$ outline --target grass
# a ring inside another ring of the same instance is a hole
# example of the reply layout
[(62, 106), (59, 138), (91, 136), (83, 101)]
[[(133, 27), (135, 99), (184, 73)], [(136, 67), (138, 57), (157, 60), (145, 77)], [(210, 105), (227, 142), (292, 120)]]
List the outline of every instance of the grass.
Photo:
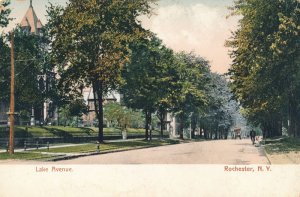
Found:
[(17, 152), (12, 155), (11, 155), (8, 153), (0, 153), (0, 160), (16, 159), (23, 160), (45, 160), (51, 158), (53, 158), (53, 156), (49, 155), (47, 155), (39, 153), (23, 152)]
[[(12, 155), (5, 153), (0, 153), (0, 160), (14, 159), (25, 160), (50, 160), (68, 153), (82, 153), (97, 152), (97, 145), (92, 143), (89, 144), (77, 145), (66, 147), (50, 148), (49, 150), (45, 149), (41, 149), (28, 151), (24, 152), (16, 152)], [(167, 140), (157, 140), (147, 141), (143, 140), (131, 141), (122, 141), (118, 142), (104, 143), (100, 144), (100, 153), (112, 151), (130, 150), (140, 148), (145, 148), (159, 146), (181, 143), (177, 140), (165, 139)], [(58, 155), (44, 154), (48, 152), (49, 153), (58, 153)]]
[(286, 138), (268, 139), (266, 141), (265, 149), (268, 154), (281, 153), (287, 153), (293, 151), (297, 152), (300, 151), (300, 140), (299, 138), (295, 138), (287, 137)]
[[(120, 142), (104, 143), (100, 144), (100, 152), (104, 152), (116, 150), (126, 150), (130, 149), (143, 148), (173, 144), (179, 143), (179, 141), (173, 140), (152, 140), (151, 142), (142, 140), (138, 140), (140, 141), (130, 141)], [(45, 149), (34, 150), (34, 152), (39, 152), (60, 153), (81, 153), (94, 152), (98, 149), (96, 144), (89, 143), (91, 144), (79, 145), (71, 146), (67, 147), (51, 148), (49, 150)]]
[[(56, 137), (60, 137), (72, 139), (74, 137), (98, 137), (98, 128), (79, 128), (59, 126), (42, 126), (44, 127), (37, 126), (31, 127), (19, 126), (15, 126), (15, 138), (29, 138)], [(47, 158), (54, 158), (55, 156), (40, 153), (42, 152), (57, 153), (78, 153), (95, 152), (97, 148), (96, 144), (90, 143), (91, 144), (68, 146), (70, 147), (51, 148), (54, 144), (50, 144), (50, 150), (49, 151), (45, 148), (41, 148), (37, 150), (28, 151), (24, 152), (16, 152), (13, 156), (6, 153), (0, 153), (0, 160), (7, 159), (43, 160), (47, 160)], [(100, 151), (102, 152), (114, 150), (123, 150), (164, 145), (178, 143), (178, 141), (170, 140), (158, 141), (160, 140), (154, 140), (150, 142), (141, 140), (139, 141), (127, 141), (108, 143), (104, 143), (100, 145)], [(6, 142), (8, 137), (8, 128), (5, 126), (0, 127), (0, 145), (2, 150), (4, 150), (6, 146)], [(104, 128), (104, 137), (115, 136), (121, 137), (122, 133), (120, 129), (116, 128)], [(129, 128), (127, 134), (130, 138), (130, 136), (144, 136), (144, 129), (139, 129)], [(27, 143), (27, 148), (35, 147), (35, 144)], [(157, 136), (160, 133), (157, 131), (153, 131), (152, 134)]]
[[(50, 137), (97, 137), (98, 135), (98, 128), (84, 128), (86, 127), (79, 128), (75, 127), (53, 126), (42, 126), (44, 127), (36, 126), (28, 126), (30, 127), (22, 126), (16, 126), (15, 129), (15, 137), (18, 138), (27, 138)], [(121, 136), (121, 130), (118, 128), (104, 128), (104, 136)], [(128, 136), (140, 135), (144, 135), (144, 129), (140, 129), (130, 128), (128, 130)], [(0, 127), (0, 138), (7, 138), (9, 132), (7, 127)], [(153, 131), (153, 135), (157, 135), (160, 133), (157, 131)]]

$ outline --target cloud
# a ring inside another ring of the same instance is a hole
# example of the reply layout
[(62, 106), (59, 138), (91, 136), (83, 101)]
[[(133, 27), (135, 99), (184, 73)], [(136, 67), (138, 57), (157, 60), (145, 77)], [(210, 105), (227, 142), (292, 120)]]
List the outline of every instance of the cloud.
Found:
[(176, 51), (193, 51), (211, 62), (212, 70), (216, 72), (222, 73), (226, 72), (230, 65), (231, 61), (228, 55), (228, 49), (224, 47), (225, 40), (231, 36), (230, 31), (235, 29), (237, 22), (235, 19), (226, 19), (227, 12), (226, 8), (216, 7), (211, 7), (198, 3), (199, 4), (183, 5), (176, 4), (160, 7), (154, 12), (157, 13), (150, 18), (151, 19), (142, 18), (142, 23), (144, 27), (157, 34), (159, 38), (161, 38), (166, 45)]

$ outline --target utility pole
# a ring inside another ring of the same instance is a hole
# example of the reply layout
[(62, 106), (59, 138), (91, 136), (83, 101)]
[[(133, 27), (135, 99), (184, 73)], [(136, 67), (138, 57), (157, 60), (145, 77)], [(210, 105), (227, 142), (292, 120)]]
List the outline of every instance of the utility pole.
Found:
[(15, 76), (14, 63), (14, 34), (12, 31), (11, 38), (11, 81), (10, 102), (10, 109), (9, 113), (10, 125), (9, 145), (9, 154), (14, 154), (14, 122), (15, 106), (14, 89), (15, 83), (15, 79), (14, 74)]

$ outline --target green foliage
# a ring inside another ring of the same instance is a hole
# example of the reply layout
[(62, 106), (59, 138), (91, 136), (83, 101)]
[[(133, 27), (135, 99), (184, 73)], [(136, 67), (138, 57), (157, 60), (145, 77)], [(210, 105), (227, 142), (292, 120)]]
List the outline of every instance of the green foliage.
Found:
[(177, 83), (178, 87), (173, 95), (173, 110), (179, 119), (180, 125), (180, 134), (183, 139), (183, 129), (188, 127), (190, 117), (199, 113), (204, 109), (207, 104), (207, 95), (205, 91), (205, 87), (209, 80), (208, 73), (209, 75), (209, 65), (207, 61), (200, 57), (199, 57), (192, 53), (182, 52), (178, 54), (177, 53), (175, 67), (176, 65), (176, 71)]
[(9, 95), (9, 86), (10, 82), (8, 77), (10, 72), (10, 50), (8, 46), (6, 41), (6, 37), (0, 35), (0, 73), (2, 73), (0, 76), (0, 86), (1, 90), (0, 95), (0, 100), (3, 101), (8, 101)]
[(211, 81), (208, 85), (208, 92), (209, 102), (208, 106), (204, 112), (203, 116), (206, 121), (211, 124), (213, 128), (217, 133), (215, 137), (223, 131), (225, 132), (223, 137), (226, 136), (229, 129), (233, 125), (234, 119), (234, 114), (239, 113), (239, 109), (238, 105), (232, 98), (233, 96), (229, 88), (229, 83), (224, 76), (215, 73), (211, 73), (210, 77)]
[(61, 76), (60, 87), (68, 94), (73, 94), (74, 90), (77, 90), (85, 86), (92, 86), (95, 97), (96, 112), (99, 124), (99, 140), (103, 141), (103, 95), (109, 91), (118, 87), (121, 81), (121, 71), (125, 63), (128, 62), (130, 56), (128, 45), (143, 37), (147, 36), (148, 33), (142, 28), (140, 23), (137, 19), (138, 16), (150, 13), (150, 0), (127, 1), (119, 0), (106, 1), (94, 0), (71, 0), (65, 8), (50, 5), (48, 10), (49, 20), (49, 31), (52, 38), (52, 58), (54, 63), (60, 66), (59, 72)]
[(300, 152), (300, 140), (297, 138), (281, 138), (279, 139), (269, 139), (265, 141), (265, 147), (266, 151), (270, 154), (283, 153), (294, 151), (298, 152), (299, 150)]
[(12, 18), (9, 18), (9, 16), (11, 12), (11, 10), (7, 8), (10, 4), (10, 0), (4, 0), (0, 2), (0, 28), (6, 27), (9, 23), (10, 20), (12, 20)]
[[(143, 125), (142, 116), (141, 112), (137, 111), (134, 111), (124, 106), (122, 106), (118, 103), (106, 103), (104, 107), (104, 116), (107, 121), (108, 122), (112, 124), (111, 126), (115, 126), (119, 127), (123, 130), (127, 130), (127, 127), (133, 127), (131, 126), (140, 127)], [(113, 123), (115, 122), (116, 124)]]
[(287, 105), (291, 110), (289, 115), (293, 124), (297, 115), (299, 100), (299, 94), (297, 90), (299, 89), (299, 58), (299, 37), (300, 31), (299, 24), (299, 1), (293, 0), (284, 1), (278, 0), (267, 0), (263, 1), (257, 0), (241, 0), (235, 2), (235, 6), (232, 9), (234, 14), (241, 15), (240, 24), (239, 29), (234, 32), (231, 40), (227, 42), (227, 46), (232, 48), (231, 55), (233, 59), (233, 63), (229, 72), (232, 80), (232, 89), (236, 97), (244, 108), (250, 121), (257, 125), (262, 125), (264, 131), (268, 130), (271, 133), (264, 133), (267, 135), (280, 135), (280, 131), (277, 131), (280, 126), (276, 125), (287, 117), (286, 111)]
[[(78, 99), (71, 101), (64, 105), (60, 110), (61, 119), (59, 120), (62, 122), (64, 122), (64, 125), (67, 125), (67, 121), (68, 122), (78, 127), (79, 120), (78, 120), (83, 114), (87, 114), (88, 112), (88, 107), (83, 99)], [(75, 123), (73, 123), (74, 117), (75, 119)]]
[(69, 90), (72, 86), (89, 85), (97, 81), (101, 81), (104, 93), (111, 89), (115, 89), (120, 82), (120, 72), (122, 67), (129, 57), (128, 48), (128, 44), (145, 35), (146, 31), (141, 26), (136, 17), (142, 14), (148, 14), (150, 9), (149, 2), (145, 0), (134, 1), (122, 1), (118, 0), (108, 1), (97, 1), (87, 0), (83, 1), (73, 0), (64, 8), (50, 5), (48, 12), (49, 16), (49, 24), (50, 34), (54, 40), (52, 44), (53, 60), (61, 66), (62, 85)]
[[(139, 141), (133, 141), (115, 142), (100, 144), (100, 153), (110, 152), (113, 151), (130, 150), (140, 148), (145, 148), (159, 146), (174, 144), (179, 143), (178, 141), (174, 140), (170, 140), (162, 141), (158, 140), (148, 141), (143, 141), (137, 140)], [(55, 153), (80, 153), (95, 152), (97, 149), (96, 144), (86, 144), (84, 145), (79, 145), (66, 147), (56, 148), (51, 148), (46, 152)], [(38, 149), (40, 150), (34, 150), (35, 152), (38, 151), (44, 152), (47, 150), (43, 149)]]
[(205, 86), (209, 80), (207, 75), (209, 74), (209, 65), (207, 61), (200, 57), (199, 57), (192, 53), (180, 52), (182, 53), (177, 54), (177, 63), (176, 65), (178, 81), (177, 82), (180, 88), (177, 89), (177, 93), (174, 108), (177, 113), (185, 113), (192, 112), (192, 109), (196, 106), (205, 106), (207, 103), (207, 99), (204, 90), (205, 90)]
[(16, 106), (16, 110), (26, 110), (30, 111), (32, 106), (36, 107), (40, 107), (46, 98), (46, 92), (43, 88), (39, 87), (38, 79), (38, 75), (42, 75), (46, 65), (44, 57), (47, 52), (46, 46), (48, 42), (47, 38), (37, 35), (28, 33), (24, 31), (18, 26), (14, 31), (14, 36), (15, 64), (15, 68), (16, 72), (15, 77), (15, 88)]
[[(71, 138), (74, 137), (97, 137), (98, 128), (77, 127), (63, 126), (31, 126), (27, 127), (23, 126), (16, 126), (15, 131), (15, 137), (20, 138), (29, 138), (52, 137), (67, 137)], [(104, 134), (109, 137), (110, 136), (120, 136), (121, 139), (121, 132), (122, 132), (120, 128), (104, 128)], [(144, 130), (140, 129), (132, 128), (127, 128), (128, 136), (130, 136), (134, 137), (143, 135)], [(0, 127), (0, 138), (7, 138), (9, 135), (9, 131), (8, 127)], [(155, 132), (156, 135), (159, 132)]]
[(174, 56), (172, 51), (164, 46), (160, 40), (154, 36), (151, 36), (151, 38), (142, 40), (131, 46), (132, 54), (130, 63), (126, 65), (123, 73), (124, 83), (120, 90), (124, 96), (124, 103), (131, 108), (143, 110), (145, 114), (145, 119), (146, 139), (148, 135), (148, 130), (152, 121), (152, 115), (156, 110), (159, 115), (161, 124), (162, 125), (166, 112), (171, 108), (172, 103), (172, 95), (176, 88), (176, 77), (173, 65), (174, 60)]
[(0, 153), (0, 160), (16, 159), (27, 160), (43, 160), (48, 159), (54, 157), (50, 155), (46, 155), (39, 153), (29, 153), (17, 152), (12, 155), (11, 155), (7, 153)]
[[(21, 27), (18, 26), (13, 30), (14, 36), (15, 71), (15, 101), (16, 111), (30, 113), (33, 106), (36, 110), (37, 120), (41, 119), (39, 111), (44, 101), (48, 99), (52, 99), (56, 94), (54, 81), (47, 77), (46, 83), (43, 79), (39, 84), (39, 79), (47, 73), (46, 71), (52, 70), (53, 66), (49, 64), (48, 57), (48, 50), (49, 42), (48, 37), (43, 34), (35, 35), (37, 34), (31, 34), (23, 30)], [(10, 90), (9, 83), (10, 85), (10, 49), (8, 45), (12, 37), (11, 32), (0, 37), (0, 51), (1, 55), (0, 62), (0, 71), (5, 75), (1, 75), (0, 82), (1, 91), (0, 96), (1, 101), (8, 102)]]
[(155, 112), (158, 106), (163, 104), (168, 105), (168, 98), (170, 91), (169, 89), (172, 88), (172, 83), (173, 77), (170, 72), (172, 72), (172, 51), (163, 46), (160, 40), (155, 37), (152, 37), (151, 40), (143, 40), (133, 46), (132, 47), (132, 54), (130, 63), (126, 65), (123, 75), (124, 80), (124, 84), (121, 89), (121, 91), (124, 95), (124, 101), (127, 106), (137, 109), (141, 109), (145, 111)]

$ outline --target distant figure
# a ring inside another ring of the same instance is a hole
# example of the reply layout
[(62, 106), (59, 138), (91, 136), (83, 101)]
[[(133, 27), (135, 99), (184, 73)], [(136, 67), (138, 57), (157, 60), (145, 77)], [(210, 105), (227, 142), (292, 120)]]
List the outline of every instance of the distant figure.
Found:
[(256, 133), (254, 130), (251, 130), (250, 133), (251, 140), (253, 144), (255, 143), (255, 139)]
[(237, 128), (235, 129), (234, 130), (234, 138), (236, 139), (238, 136), (241, 140), (241, 128)]

